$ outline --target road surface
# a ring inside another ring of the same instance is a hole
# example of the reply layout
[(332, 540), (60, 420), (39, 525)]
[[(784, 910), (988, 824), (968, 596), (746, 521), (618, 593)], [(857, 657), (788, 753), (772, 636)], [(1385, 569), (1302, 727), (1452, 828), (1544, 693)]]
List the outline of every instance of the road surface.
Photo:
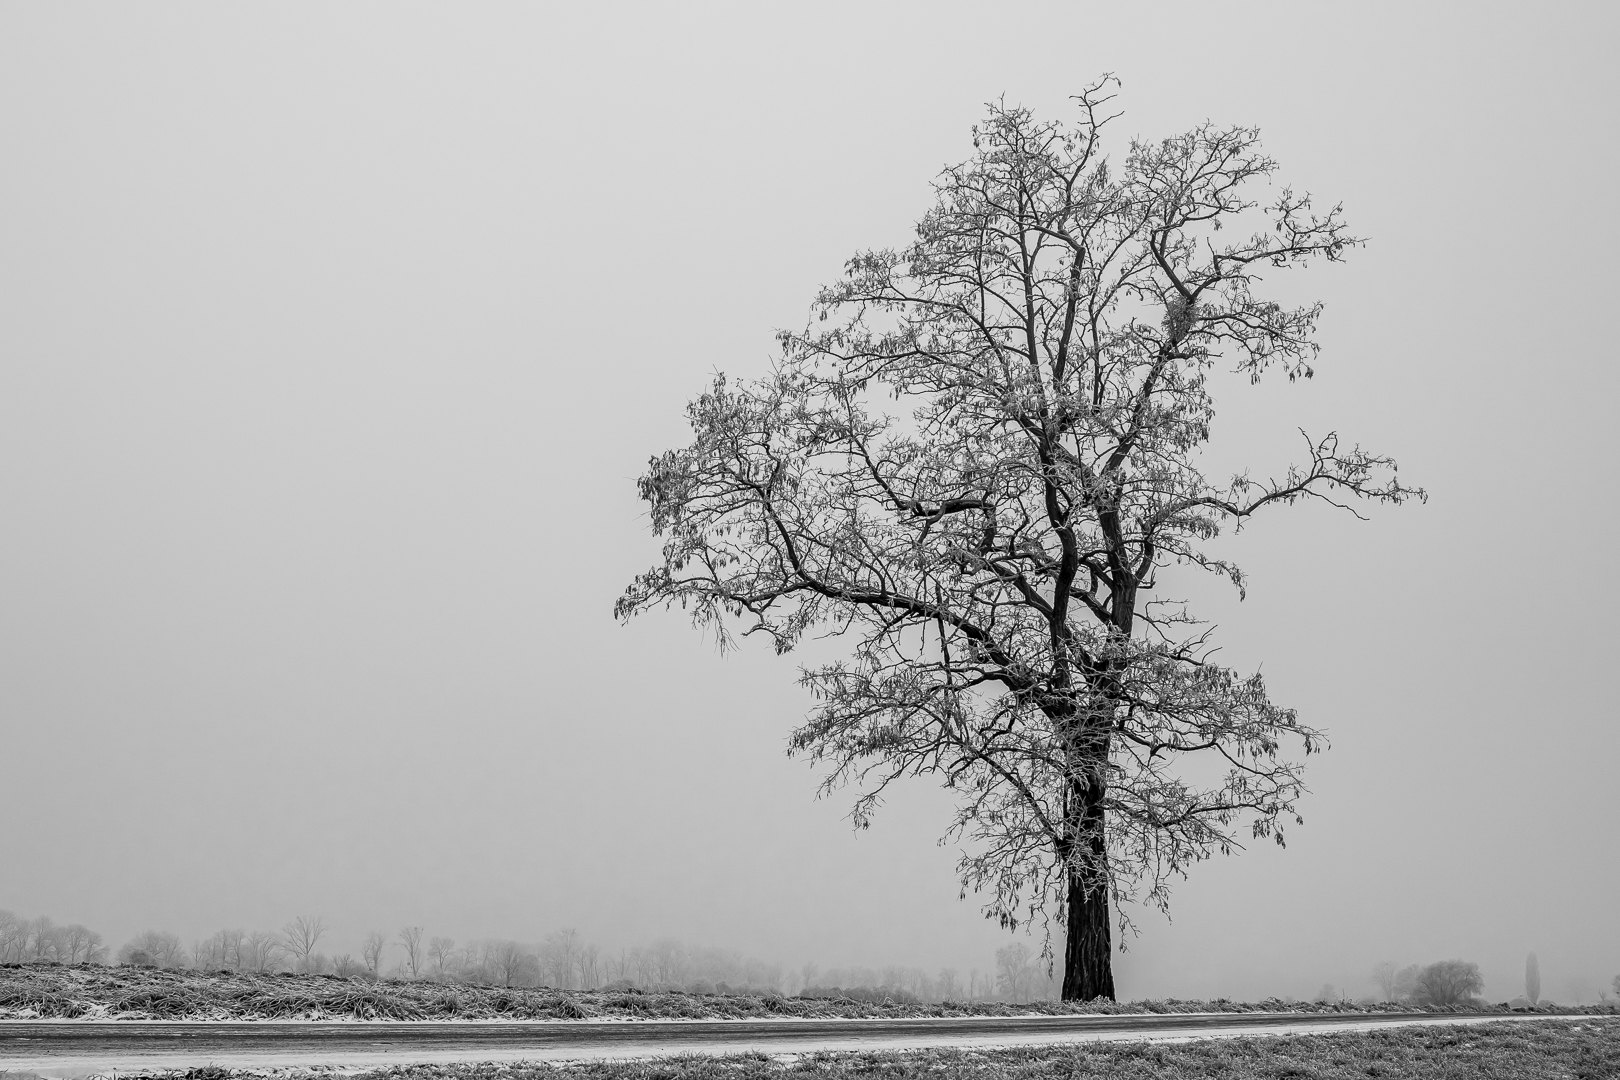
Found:
[(1106, 1039), (1181, 1039), (1252, 1034), (1310, 1033), (1411, 1024), (1449, 1024), (1546, 1017), (1488, 1015), (1226, 1014), (825, 1020), (558, 1022), (329, 1022), (0, 1021), (0, 1073), (64, 1077), (215, 1065), (234, 1068), (269, 1068), (318, 1065), (381, 1066), (407, 1063), (635, 1058), (691, 1053), (805, 1053), (822, 1050), (895, 1050), (934, 1047), (1026, 1046)]

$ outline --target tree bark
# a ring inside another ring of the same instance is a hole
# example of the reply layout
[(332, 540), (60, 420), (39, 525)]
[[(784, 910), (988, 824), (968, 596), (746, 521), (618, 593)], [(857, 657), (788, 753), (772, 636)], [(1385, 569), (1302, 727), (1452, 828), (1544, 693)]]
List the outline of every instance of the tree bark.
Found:
[(1105, 820), (1099, 793), (1089, 793), (1082, 820), (1085, 828), (1077, 842), (1087, 848), (1083, 858), (1069, 866), (1066, 919), (1066, 942), (1062, 999), (1088, 1001), (1099, 997), (1114, 1001), (1116, 996), (1112, 969), (1111, 929), (1109, 891), (1106, 878)]

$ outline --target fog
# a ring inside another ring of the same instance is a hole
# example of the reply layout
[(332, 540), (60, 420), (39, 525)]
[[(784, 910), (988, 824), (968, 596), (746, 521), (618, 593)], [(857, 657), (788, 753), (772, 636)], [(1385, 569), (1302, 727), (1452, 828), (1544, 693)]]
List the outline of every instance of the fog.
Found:
[(197, 940), (224, 926), (277, 929), (298, 913), (324, 916), (331, 950), (356, 952), (370, 929), (534, 941), (567, 927), (609, 949), (670, 937), (800, 965), (987, 969), (1009, 937), (958, 895), (944, 793), (913, 781), (859, 835), (784, 741), (807, 705), (795, 664), (751, 643), (723, 657), (676, 612), (615, 624), (612, 600), (658, 553), (633, 485), (649, 456), (686, 440), (682, 408), (717, 369), (741, 377), (766, 370), (776, 328), (803, 326), (811, 296), (857, 249), (905, 243), (941, 167), (970, 155), (969, 128), (999, 96), (1063, 117), (1069, 96), (1107, 70), (1124, 82), (1113, 152), (1210, 121), (1258, 125), (1287, 182), (1339, 202), (1368, 248), (1286, 284), (1327, 303), (1314, 381), (1231, 387), (1218, 402), (1217, 455), (1263, 474), (1285, 467), (1305, 426), (1393, 455), (1431, 502), (1352, 517), (1310, 505), (1281, 510), (1222, 543), (1251, 575), (1247, 601), (1206, 586), (1194, 594), (1236, 668), (1263, 667), (1272, 695), (1331, 736), (1286, 851), (1268, 844), (1199, 865), (1116, 959), (1121, 997), (1313, 995), (1324, 982), (1369, 995), (1376, 962), (1477, 961), (1491, 1001), (1520, 993), (1526, 952), (1539, 954), (1544, 998), (1590, 1001), (1620, 969), (1614, 924), (1617, 731), (1604, 673), (1614, 653), (1613, 336), (1615, 13), (1606, 5), (1284, 5), (922, 4), (276, 5), (12, 3), (0, 7), (0, 830), (0, 908), (93, 926), (115, 944), (149, 928)]

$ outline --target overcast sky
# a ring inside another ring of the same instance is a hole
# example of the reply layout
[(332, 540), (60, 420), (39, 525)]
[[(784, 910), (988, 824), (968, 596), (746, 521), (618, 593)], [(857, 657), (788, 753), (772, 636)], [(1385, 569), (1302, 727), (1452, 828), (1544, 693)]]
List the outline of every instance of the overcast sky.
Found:
[(1477, 960), (1497, 1001), (1519, 992), (1525, 952), (1539, 952), (1546, 997), (1591, 997), (1620, 969), (1615, 622), (1615, 178), (1616, 8), (1469, 2), (1438, 4), (825, 3), (807, 4), (0, 4), (0, 909), (90, 924), (116, 943), (148, 927), (197, 938), (225, 925), (276, 928), (298, 913), (325, 915), (337, 952), (410, 922), (447, 936), (536, 939), (565, 926), (610, 947), (670, 935), (799, 964), (988, 967), (1006, 937), (957, 896), (943, 794), (914, 782), (859, 836), (784, 741), (806, 706), (793, 661), (752, 645), (723, 658), (676, 613), (615, 624), (612, 600), (658, 552), (633, 486), (649, 455), (686, 441), (682, 408), (714, 372), (762, 373), (778, 327), (802, 327), (813, 292), (859, 248), (905, 243), (941, 167), (970, 155), (969, 128), (998, 96), (1064, 118), (1070, 95), (1108, 70), (1124, 81), (1114, 152), (1209, 121), (1259, 125), (1288, 182), (1340, 202), (1368, 248), (1286, 284), (1327, 303), (1315, 380), (1238, 392), (1218, 403), (1217, 456), (1267, 472), (1287, 464), (1303, 425), (1391, 454), (1432, 500), (1355, 519), (1313, 506), (1281, 510), (1223, 546), (1252, 576), (1248, 601), (1200, 591), (1233, 666), (1262, 666), (1274, 695), (1332, 737), (1290, 843), (1200, 865), (1117, 963), (1122, 997), (1311, 994), (1326, 981), (1368, 994), (1375, 961)]

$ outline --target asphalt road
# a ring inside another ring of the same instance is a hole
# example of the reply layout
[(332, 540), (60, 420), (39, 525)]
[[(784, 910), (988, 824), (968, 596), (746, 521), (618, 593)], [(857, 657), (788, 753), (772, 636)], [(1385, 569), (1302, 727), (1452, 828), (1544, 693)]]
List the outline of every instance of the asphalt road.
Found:
[(1472, 1022), (1505, 1019), (1499, 1014), (1476, 1016), (1413, 1014), (1354, 1015), (1264, 1014), (1202, 1014), (1067, 1017), (840, 1020), (560, 1022), (174, 1022), (0, 1021), (0, 1080), (6, 1072), (59, 1077), (79, 1077), (140, 1069), (186, 1068), (211, 1064), (243, 1069), (308, 1065), (377, 1066), (406, 1063), (648, 1057), (684, 1053), (802, 1053), (820, 1050), (888, 1050), (943, 1046), (1031, 1045), (1119, 1038), (1177, 1039), (1242, 1034), (1287, 1034), (1397, 1025)]

